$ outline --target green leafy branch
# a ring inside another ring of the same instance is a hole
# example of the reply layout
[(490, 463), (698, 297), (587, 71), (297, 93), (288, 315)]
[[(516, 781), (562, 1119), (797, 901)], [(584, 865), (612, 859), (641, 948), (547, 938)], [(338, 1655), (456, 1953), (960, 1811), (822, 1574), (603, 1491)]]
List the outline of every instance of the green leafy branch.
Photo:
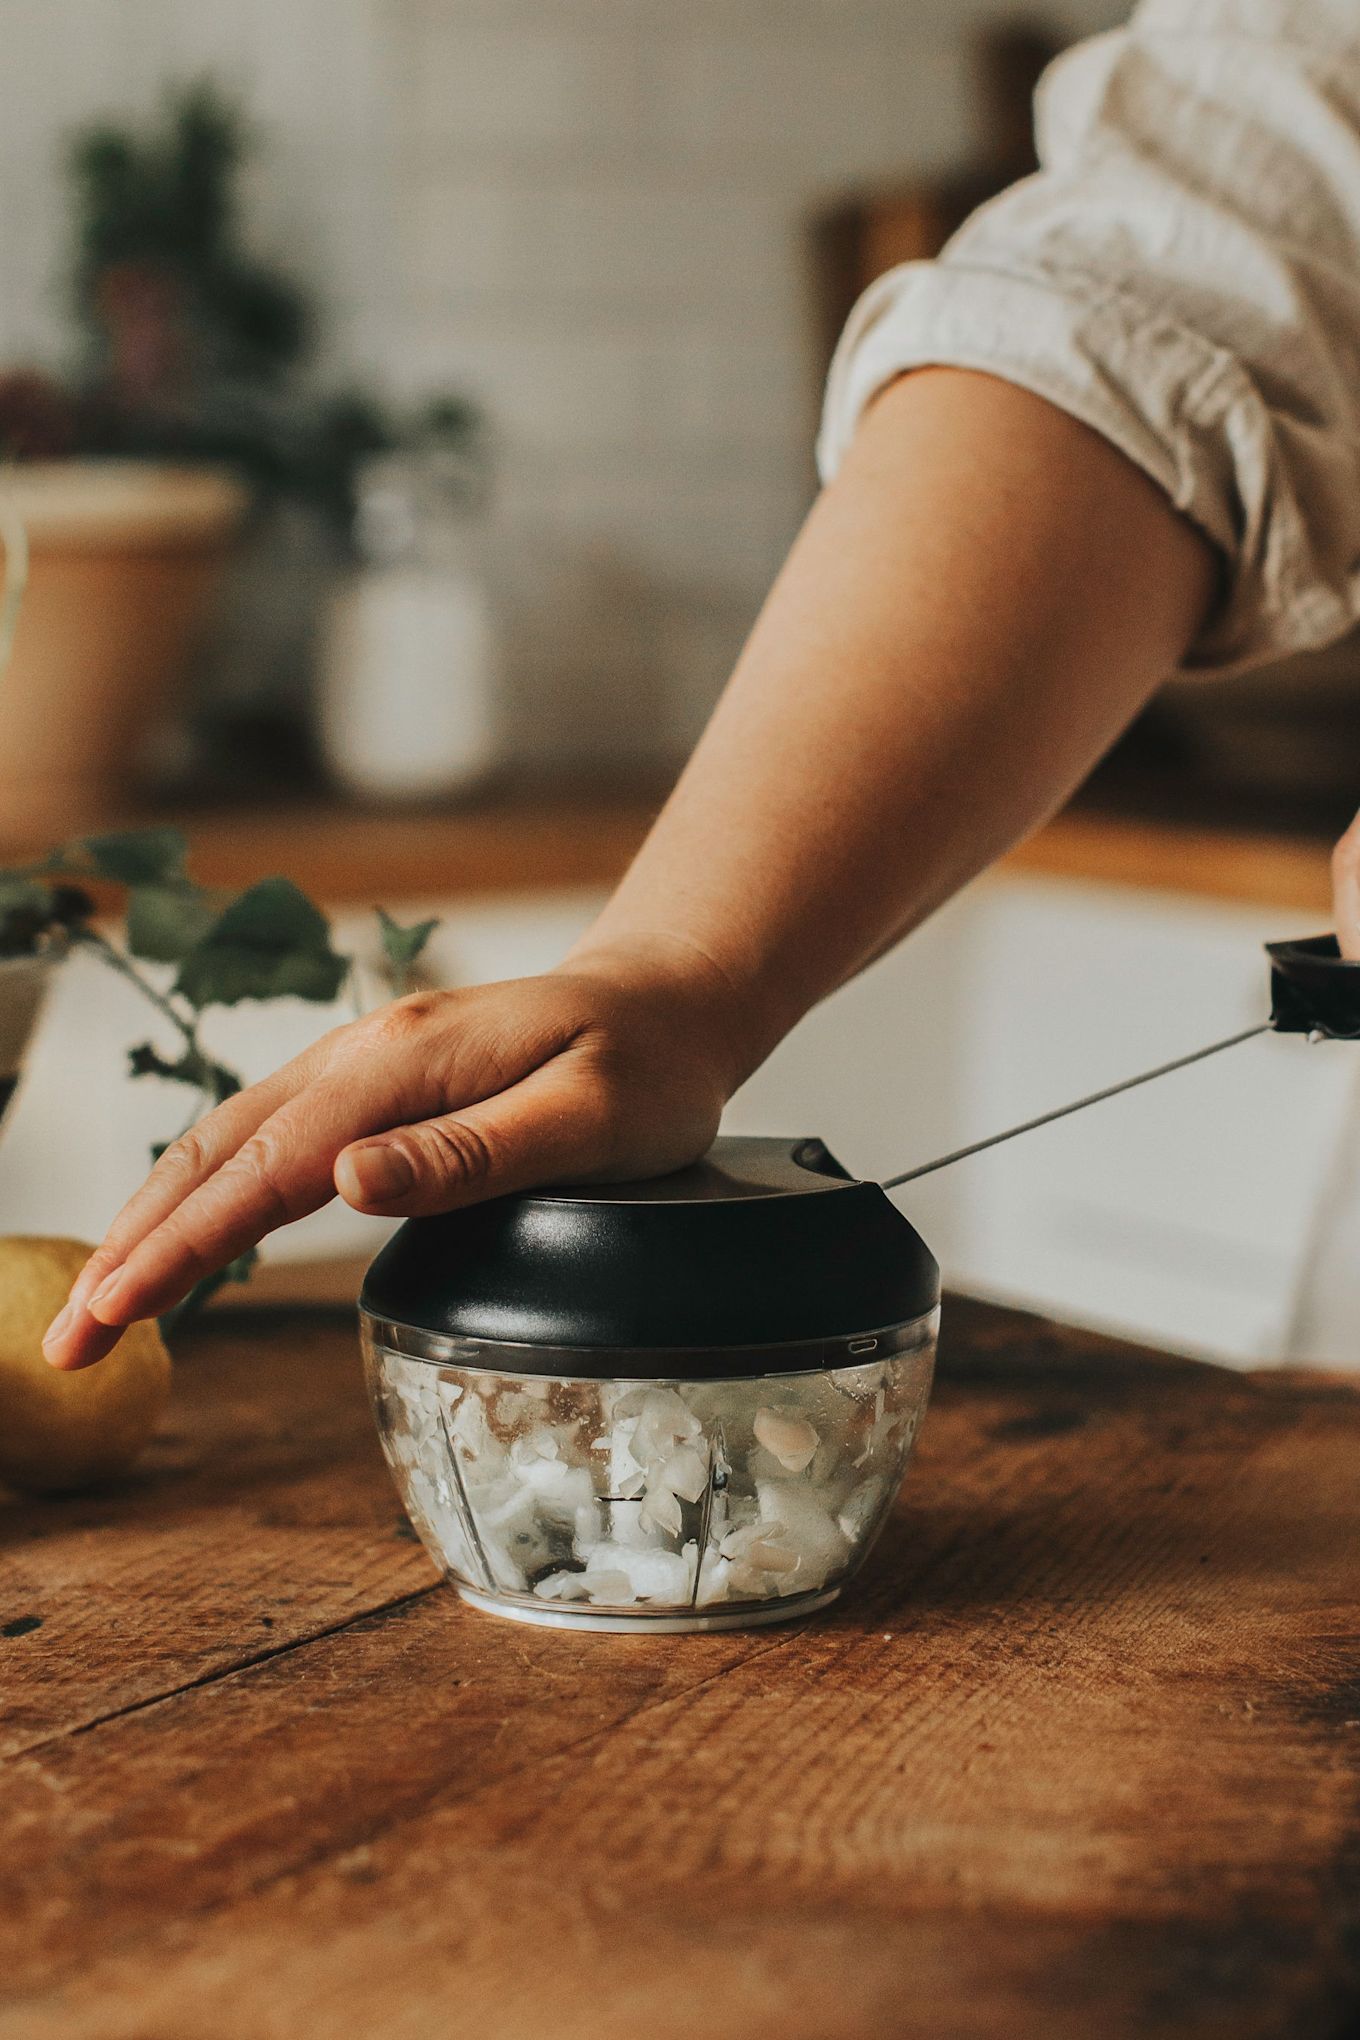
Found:
[[(337, 998), (351, 971), (351, 960), (335, 950), (326, 915), (286, 878), (265, 878), (234, 896), (203, 888), (188, 876), (186, 841), (176, 828), (159, 828), (84, 837), (59, 847), (37, 863), (0, 873), (0, 958), (84, 947), (131, 984), (177, 1036), (176, 1052), (169, 1056), (147, 1041), (129, 1049), (129, 1074), (187, 1087), (196, 1098), (187, 1125), (243, 1088), (240, 1075), (210, 1055), (199, 1034), (203, 1016), (211, 1007), (290, 997), (325, 1004)], [(377, 909), (390, 987), (402, 993), (437, 923), (430, 919), (408, 929)], [(123, 888), (125, 940), (121, 947), (96, 925), (91, 883)], [(203, 1280), (173, 1315), (180, 1318), (199, 1308), (223, 1282), (247, 1279), (256, 1257), (253, 1249), (219, 1273)], [(167, 986), (147, 974), (145, 964), (173, 972)]]

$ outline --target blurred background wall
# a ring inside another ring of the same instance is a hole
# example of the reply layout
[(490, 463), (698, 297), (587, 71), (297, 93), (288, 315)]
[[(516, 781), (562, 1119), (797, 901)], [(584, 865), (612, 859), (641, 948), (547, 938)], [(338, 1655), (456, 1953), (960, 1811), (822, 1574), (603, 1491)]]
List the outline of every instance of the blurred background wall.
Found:
[[(371, 380), (397, 398), (452, 384), (483, 400), (497, 441), (493, 556), (504, 608), (507, 744), (518, 762), (622, 764), (676, 757), (700, 725), (807, 503), (820, 362), (807, 262), (808, 216), (846, 190), (903, 175), (950, 171), (980, 146), (971, 52), (978, 30), (1023, 10), (992, 0), (279, 0), (4, 0), (5, 61), (0, 79), (0, 358), (49, 360), (67, 345), (62, 145), (82, 121), (150, 114), (167, 83), (212, 74), (247, 107), (259, 140), (245, 188), (252, 240), (302, 274), (319, 299), (326, 369)], [(1059, 41), (1111, 24), (1125, 12), (1118, 0), (1063, 0), (1038, 11)]]

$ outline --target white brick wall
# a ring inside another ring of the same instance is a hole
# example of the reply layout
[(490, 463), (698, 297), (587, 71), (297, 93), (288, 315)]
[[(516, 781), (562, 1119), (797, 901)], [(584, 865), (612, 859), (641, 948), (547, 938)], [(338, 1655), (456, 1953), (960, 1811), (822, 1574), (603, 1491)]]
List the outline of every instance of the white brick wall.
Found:
[[(249, 95), (267, 152), (251, 192), (261, 238), (307, 270), (331, 314), (331, 358), (404, 394), (464, 385), (486, 401), (501, 445), (493, 550), (506, 609), (515, 748), (528, 758), (671, 756), (694, 735), (809, 498), (814, 369), (801, 235), (809, 207), (850, 182), (948, 165), (970, 145), (966, 37), (979, 21), (1008, 13), (1007, 0), (232, 0), (0, 0), (0, 175), (0, 352), (49, 357), (64, 337), (56, 265), (62, 211), (51, 171), (60, 137), (80, 118), (149, 105), (163, 80), (211, 66)], [(1072, 0), (1046, 11), (1073, 34), (1119, 18), (1122, 0)]]

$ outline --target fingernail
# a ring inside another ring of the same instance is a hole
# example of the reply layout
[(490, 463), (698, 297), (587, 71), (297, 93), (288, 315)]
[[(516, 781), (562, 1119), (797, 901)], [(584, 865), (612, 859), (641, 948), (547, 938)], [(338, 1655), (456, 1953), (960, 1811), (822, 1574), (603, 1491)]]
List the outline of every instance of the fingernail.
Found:
[(408, 1193), (414, 1185), (414, 1171), (408, 1158), (395, 1146), (380, 1143), (354, 1150), (350, 1156), (362, 1196), (369, 1202), (390, 1202)]
[(125, 1267), (113, 1271), (93, 1292), (86, 1302), (85, 1307), (92, 1315), (101, 1316), (101, 1311), (116, 1309), (118, 1296), (124, 1287), (127, 1271)]
[(88, 1317), (82, 1318), (77, 1315), (75, 1322), (69, 1326), (61, 1339), (44, 1348), (46, 1363), (55, 1370), (62, 1372), (80, 1371), (100, 1361), (115, 1347), (123, 1335), (124, 1327), (107, 1327)]
[(75, 1307), (73, 1302), (68, 1302), (49, 1325), (42, 1342), (44, 1349), (60, 1341), (65, 1332), (69, 1330), (74, 1319)]
[(99, 1286), (100, 1281), (98, 1256), (93, 1254), (77, 1277), (71, 1292), (71, 1301), (75, 1306), (84, 1303), (91, 1292)]

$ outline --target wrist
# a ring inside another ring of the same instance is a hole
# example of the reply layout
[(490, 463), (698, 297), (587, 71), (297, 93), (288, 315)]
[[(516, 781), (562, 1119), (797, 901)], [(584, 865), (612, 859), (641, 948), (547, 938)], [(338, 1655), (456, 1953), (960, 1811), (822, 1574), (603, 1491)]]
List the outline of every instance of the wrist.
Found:
[(758, 986), (744, 982), (694, 939), (667, 931), (608, 932), (592, 929), (576, 944), (558, 968), (563, 973), (601, 978), (626, 994), (664, 1005), (694, 1040), (694, 1029), (704, 1044), (727, 1097), (739, 1087), (776, 1044), (782, 1032), (766, 1014)]

